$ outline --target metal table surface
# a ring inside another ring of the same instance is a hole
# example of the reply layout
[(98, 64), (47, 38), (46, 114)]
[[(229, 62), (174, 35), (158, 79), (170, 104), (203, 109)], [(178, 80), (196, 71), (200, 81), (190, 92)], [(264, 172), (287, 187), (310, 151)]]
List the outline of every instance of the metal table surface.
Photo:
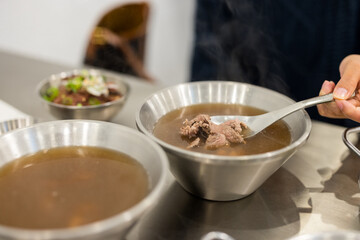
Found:
[[(305, 145), (277, 171), (253, 194), (243, 199), (229, 202), (216, 202), (203, 200), (192, 195), (183, 190), (174, 180), (169, 171), (168, 178), (168, 187), (163, 197), (157, 205), (140, 220), (127, 236), (128, 240), (143, 239), (199, 239), (209, 231), (222, 231), (237, 239), (286, 239), (299, 234), (339, 230), (360, 230), (359, 215), (360, 194), (357, 180), (360, 169), (360, 160), (357, 155), (349, 151), (342, 141), (342, 133), (346, 128), (314, 121), (310, 137)], [(37, 118), (44, 120), (53, 120), (40, 103), (35, 94), (35, 87), (38, 82), (52, 73), (71, 70), (74, 66), (63, 66), (3, 52), (0, 52), (0, 98), (22, 111)], [(140, 106), (144, 98), (162, 87), (142, 82), (135, 78), (127, 78), (131, 88), (131, 94), (123, 109), (115, 118), (113, 122), (135, 128), (135, 112)]]

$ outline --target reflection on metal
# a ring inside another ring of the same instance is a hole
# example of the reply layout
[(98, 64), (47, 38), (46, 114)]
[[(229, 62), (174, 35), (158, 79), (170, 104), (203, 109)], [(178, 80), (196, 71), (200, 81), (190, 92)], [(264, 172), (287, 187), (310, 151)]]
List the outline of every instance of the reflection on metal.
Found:
[(349, 128), (345, 130), (342, 136), (342, 138), (344, 142), (347, 146), (350, 149), (360, 156), (360, 151), (349, 139), (350, 134), (357, 133), (359, 133), (360, 131), (360, 127), (356, 127), (352, 128)]
[[(354, 128), (349, 128), (344, 131), (342, 137), (343, 141), (347, 147), (357, 154), (359, 157), (360, 155), (360, 151), (349, 139), (350, 135), (353, 134), (358, 134), (360, 131), (360, 127), (352, 127)], [(359, 175), (358, 182), (359, 187), (360, 185), (360, 177)]]
[(2, 122), (0, 122), (0, 135), (4, 134), (13, 130), (29, 126), (35, 123), (36, 122), (33, 118), (29, 117), (27, 118), (15, 119), (9, 120)]
[(360, 233), (355, 231), (346, 231), (338, 230), (340, 231), (321, 232), (310, 234), (305, 234), (290, 238), (289, 240), (360, 240)]
[(205, 235), (200, 239), (203, 240), (236, 240), (227, 234), (223, 232), (217, 232), (213, 231), (215, 232), (210, 232)]

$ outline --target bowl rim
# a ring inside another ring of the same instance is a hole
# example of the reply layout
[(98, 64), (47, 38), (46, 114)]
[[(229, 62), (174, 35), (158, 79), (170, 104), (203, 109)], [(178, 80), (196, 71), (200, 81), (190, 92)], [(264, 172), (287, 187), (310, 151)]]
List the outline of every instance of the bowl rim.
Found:
[(176, 146), (167, 143), (157, 138), (145, 128), (140, 120), (140, 112), (142, 108), (146, 103), (150, 99), (154, 96), (162, 92), (168, 91), (185, 85), (214, 84), (237, 85), (242, 85), (249, 86), (253, 88), (260, 88), (273, 94), (278, 95), (290, 101), (295, 103), (295, 101), (287, 96), (276, 91), (270, 89), (255, 85), (247, 83), (231, 81), (213, 80), (208, 80), (206, 81), (196, 81), (192, 82), (182, 83), (164, 88), (155, 92), (149, 96), (145, 98), (141, 104), (137, 109), (135, 119), (137, 128), (146, 135), (163, 147), (168, 151), (173, 153), (175, 152), (186, 158), (191, 157), (192, 161), (201, 162), (207, 161), (213, 164), (232, 164), (242, 162), (251, 162), (255, 163), (267, 160), (268, 161), (274, 158), (273, 161), (276, 161), (274, 157), (285, 153), (295, 149), (299, 147), (305, 143), (309, 136), (311, 131), (312, 126), (310, 117), (304, 109), (300, 110), (304, 115), (305, 125), (305, 130), (303, 134), (295, 141), (288, 145), (280, 149), (272, 151), (259, 154), (246, 155), (234, 156), (227, 156), (221, 155), (209, 154), (186, 150)]
[(30, 126), (38, 122), (39, 120), (31, 116), (24, 116), (26, 117), (14, 118), (13, 118), (0, 122), (0, 137), (3, 135), (13, 131), (17, 129), (23, 128), (29, 126)]
[(349, 239), (356, 240), (360, 239), (360, 234), (358, 231), (352, 230), (347, 230), (343, 229), (341, 230), (328, 230), (315, 232), (311, 233), (307, 233), (296, 235), (287, 239), (288, 240), (317, 240), (336, 239)]
[(168, 159), (166, 154), (162, 148), (143, 134), (129, 127), (114, 123), (96, 120), (89, 120), (71, 119), (69, 120), (59, 120), (37, 123), (23, 128), (17, 129), (0, 136), (0, 139), (21, 131), (25, 131), (41, 126), (52, 126), (60, 124), (66, 124), (70, 123), (81, 124), (87, 123), (94, 124), (98, 124), (116, 127), (119, 129), (119, 132), (123, 131), (128, 132), (141, 138), (156, 151), (160, 155), (156, 158), (160, 161), (161, 171), (158, 183), (154, 187), (142, 200), (130, 208), (113, 216), (101, 220), (71, 228), (39, 229), (26, 229), (8, 226), (4, 225), (0, 225), (0, 236), (11, 237), (22, 239), (55, 239), (69, 239), (89, 236), (99, 234), (115, 229), (120, 226), (121, 223), (131, 223), (135, 217), (136, 218), (148, 210), (148, 208), (155, 204), (157, 199), (161, 197), (166, 188), (167, 182), (167, 171), (169, 167)]
[[(131, 90), (130, 85), (125, 79), (120, 79), (120, 75), (103, 70), (92, 68), (75, 68), (75, 69), (64, 71), (49, 75), (49, 76), (43, 79), (37, 84), (36, 89), (36, 94), (40, 99), (43, 103), (59, 108), (67, 109), (72, 110), (90, 109), (107, 107), (113, 105), (115, 105), (119, 103), (123, 103), (128, 97)], [(85, 106), (70, 106), (56, 103), (45, 100), (42, 96), (40, 92), (41, 88), (47, 83), (50, 81), (52, 76), (57, 77), (59, 76), (59, 79), (62, 79), (61, 75), (67, 76), (71, 74), (75, 74), (82, 71), (86, 70), (90, 72), (96, 72), (102, 74), (100, 75), (109, 76), (115, 78), (117, 82), (117, 84), (122, 84), (125, 89), (125, 93), (121, 93), (123, 94), (123, 96), (116, 100), (97, 105)]]

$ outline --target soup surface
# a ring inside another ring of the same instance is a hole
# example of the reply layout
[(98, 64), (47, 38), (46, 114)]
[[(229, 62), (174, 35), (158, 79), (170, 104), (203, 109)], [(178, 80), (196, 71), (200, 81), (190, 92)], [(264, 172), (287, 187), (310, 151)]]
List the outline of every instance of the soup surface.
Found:
[(147, 173), (140, 163), (129, 156), (113, 150), (95, 147), (62, 147), (41, 151), (35, 154), (22, 157), (0, 168), (0, 224), (16, 227), (33, 229), (66, 228), (86, 224), (112, 216), (129, 208), (143, 199), (148, 192), (149, 185)]
[(284, 121), (279, 121), (266, 128), (260, 133), (251, 138), (247, 138), (245, 143), (232, 144), (215, 149), (209, 149), (205, 148), (203, 143), (200, 143), (199, 147), (189, 148), (188, 147), (192, 140), (185, 137), (181, 137), (179, 131), (186, 119), (191, 120), (199, 114), (218, 115), (258, 115), (266, 112), (262, 110), (247, 106), (236, 104), (212, 104), (200, 104), (184, 107), (170, 112), (159, 119), (154, 128), (153, 133), (156, 137), (167, 143), (192, 151), (210, 154), (239, 156), (237, 155), (249, 155), (263, 153), (279, 149), (289, 145), (291, 141), (291, 134), (288, 127)]

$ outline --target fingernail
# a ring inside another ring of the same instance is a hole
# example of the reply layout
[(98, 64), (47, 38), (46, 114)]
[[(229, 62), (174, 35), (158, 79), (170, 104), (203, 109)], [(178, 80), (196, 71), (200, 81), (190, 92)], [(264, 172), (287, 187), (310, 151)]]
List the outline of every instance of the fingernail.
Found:
[(334, 92), (334, 98), (341, 99), (345, 99), (346, 95), (347, 97), (347, 93), (348, 91), (344, 88), (337, 88)]

